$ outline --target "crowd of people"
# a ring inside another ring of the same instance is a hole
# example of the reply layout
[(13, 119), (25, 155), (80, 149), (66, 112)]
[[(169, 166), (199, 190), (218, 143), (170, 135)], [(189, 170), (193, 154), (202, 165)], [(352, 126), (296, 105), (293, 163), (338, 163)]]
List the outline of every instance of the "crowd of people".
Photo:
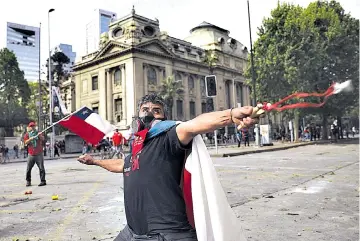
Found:
[(107, 137), (103, 139), (96, 145), (91, 144), (84, 141), (83, 146), (82, 154), (93, 153), (97, 152), (102, 153), (107, 153), (113, 151), (113, 154), (117, 156), (118, 158), (123, 155), (125, 147), (128, 148), (129, 146), (130, 140), (131, 142), (132, 132), (130, 126), (128, 126), (126, 131), (122, 134), (119, 130), (120, 129), (116, 129), (111, 137)]

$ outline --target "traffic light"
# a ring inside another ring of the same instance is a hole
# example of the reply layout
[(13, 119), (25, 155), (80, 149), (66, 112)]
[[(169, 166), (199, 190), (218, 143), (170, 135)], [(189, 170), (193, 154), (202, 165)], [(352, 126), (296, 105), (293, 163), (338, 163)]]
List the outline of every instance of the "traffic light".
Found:
[(206, 76), (205, 79), (206, 93), (207, 97), (215, 97), (217, 94), (216, 80), (216, 76), (214, 75), (209, 75), (211, 76)]

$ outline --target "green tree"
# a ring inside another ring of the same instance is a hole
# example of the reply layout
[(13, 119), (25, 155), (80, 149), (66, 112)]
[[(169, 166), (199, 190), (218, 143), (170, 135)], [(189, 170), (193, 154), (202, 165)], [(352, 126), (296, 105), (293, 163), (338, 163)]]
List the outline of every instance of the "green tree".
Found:
[(6, 48), (0, 50), (0, 127), (4, 128), (7, 136), (13, 136), (13, 131), (15, 127), (21, 124), (26, 124), (28, 120), (27, 112), (25, 106), (30, 97), (30, 89), (28, 83), (24, 78), (24, 72), (20, 70), (16, 57), (13, 52), (12, 52)]
[(160, 90), (160, 94), (166, 103), (168, 107), (168, 117), (169, 119), (173, 119), (172, 113), (174, 98), (180, 95), (184, 92), (181, 81), (176, 81), (174, 77), (175, 76), (169, 76), (161, 81)]
[[(30, 82), (29, 85), (31, 91), (31, 95), (29, 100), (27, 104), (27, 109), (29, 118), (33, 120), (39, 120), (40, 116), (39, 115), (39, 105), (38, 107), (39, 101), (39, 83), (37, 82)], [(48, 102), (49, 97), (48, 93), (48, 89), (47, 89), (45, 84), (42, 84), (42, 90), (41, 88), (42, 98), (42, 105), (43, 109), (46, 109), (46, 106)]]
[[(255, 50), (256, 90), (261, 101), (275, 102), (287, 95), (296, 92), (320, 92), (324, 91), (335, 81), (341, 81), (351, 78), (358, 80), (358, 21), (353, 19), (349, 15), (345, 15), (339, 3), (335, 1), (326, 2), (318, 1), (310, 4), (306, 9), (290, 4), (280, 4), (271, 13), (271, 17), (264, 20), (262, 25), (259, 29), (259, 39), (254, 43)], [(325, 119), (330, 115), (344, 113), (347, 107), (353, 105), (358, 97), (354, 96), (355, 101), (348, 101), (338, 102), (344, 98), (350, 98), (346, 95), (339, 95), (330, 98), (329, 102), (323, 108), (294, 110), (290, 112), (295, 117), (294, 129), (298, 130), (299, 116), (308, 113), (322, 113)], [(319, 102), (319, 98), (308, 98), (307, 102)], [(250, 70), (248, 69), (246, 75), (250, 77)], [(297, 140), (297, 130), (294, 134)], [(325, 120), (323, 125), (327, 127)], [(297, 102), (302, 100), (293, 100)]]
[[(64, 65), (70, 63), (70, 59), (62, 52), (56, 52), (51, 56), (52, 64), (52, 68), (51, 72), (52, 76), (52, 82), (54, 86), (59, 86), (63, 80), (67, 79), (69, 75), (69, 73), (68, 72), (64, 70)], [(47, 70), (48, 68), (48, 58), (47, 60)], [(48, 73), (47, 75), (47, 80), (48, 78)]]

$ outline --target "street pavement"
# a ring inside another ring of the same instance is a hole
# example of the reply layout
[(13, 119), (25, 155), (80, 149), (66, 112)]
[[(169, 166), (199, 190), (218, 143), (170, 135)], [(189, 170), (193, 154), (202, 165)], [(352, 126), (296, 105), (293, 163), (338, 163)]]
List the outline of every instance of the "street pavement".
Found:
[[(304, 146), (285, 150), (250, 154), (232, 157), (212, 158), (229, 201), (238, 217), (245, 236), (251, 241), (310, 240), (308, 241), (329, 240), (340, 241), (359, 240), (359, 151), (358, 139), (336, 144), (321, 144)], [(25, 187), (25, 162), (19, 162), (0, 165), (1, 182), (0, 187), (0, 240), (112, 240), (124, 226), (126, 222), (123, 203), (123, 184), (122, 175), (108, 172), (98, 167), (82, 165), (74, 159), (46, 160), (47, 180), (48, 186), (38, 187), (39, 177), (37, 166), (33, 170), (33, 186), (29, 188)], [(28, 190), (32, 190), (32, 195), (23, 195)], [(52, 200), (52, 195), (58, 195), (58, 200)]]
[[(243, 142), (239, 148), (236, 144), (231, 143), (226, 145), (222, 143), (219, 145), (217, 151), (214, 145), (207, 145), (211, 157), (225, 157), (243, 155), (255, 153), (267, 152), (272, 151), (289, 149), (298, 147), (302, 146), (319, 144), (326, 143), (330, 143), (329, 139), (325, 141), (319, 140), (316, 141), (303, 141), (295, 143), (276, 141), (274, 141), (272, 146), (260, 146), (262, 147), (255, 146), (254, 142), (251, 143), (250, 146), (244, 146)], [(82, 153), (72, 153), (68, 154), (61, 154), (61, 157), (54, 157), (44, 156), (44, 160), (62, 159), (66, 159), (77, 158)], [(21, 162), (26, 162), (28, 158), (24, 158), (23, 155), (19, 155), (20, 158), (14, 158), (12, 154), (10, 160), (5, 161), (10, 163)], [(354, 141), (353, 138), (339, 140), (342, 142)], [(100, 156), (99, 152), (96, 152), (91, 154), (95, 156)], [(124, 153), (128, 155), (129, 151), (127, 147)], [(356, 135), (355, 139), (358, 139), (358, 135)]]

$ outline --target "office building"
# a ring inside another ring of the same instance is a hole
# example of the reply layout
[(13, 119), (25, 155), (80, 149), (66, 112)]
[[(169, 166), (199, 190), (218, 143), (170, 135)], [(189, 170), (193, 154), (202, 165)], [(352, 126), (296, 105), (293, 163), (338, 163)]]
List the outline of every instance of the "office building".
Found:
[(13, 51), (17, 58), (18, 63), (20, 68), (25, 74), (25, 79), (29, 81), (37, 81), (39, 78), (39, 69), (40, 47), (40, 28), (38, 27), (29, 26), (8, 22), (7, 25), (6, 46), (9, 50)]
[(117, 16), (116, 13), (100, 9), (97, 9), (93, 12), (91, 21), (86, 25), (86, 53), (88, 54), (96, 51), (99, 49), (100, 35), (103, 33), (107, 33), (109, 30), (109, 26), (112, 21), (116, 19)]
[[(170, 76), (174, 76), (175, 80), (182, 82), (184, 92), (173, 97), (173, 106), (170, 113), (173, 119), (185, 121), (191, 119), (200, 114), (206, 112), (205, 76), (209, 74), (209, 66), (204, 62), (206, 50), (213, 51), (218, 57), (218, 61), (212, 70), (217, 79), (217, 95), (214, 99), (215, 110), (223, 110), (240, 105), (250, 105), (250, 87), (245, 83), (244, 70), (246, 66), (248, 52), (244, 45), (229, 35), (229, 31), (212, 24), (204, 22), (191, 30), (190, 35), (186, 40), (177, 39), (160, 30), (159, 21), (146, 18), (135, 13), (134, 8), (131, 13), (111, 23), (108, 34), (109, 38), (99, 50), (95, 52), (82, 57), (82, 60), (74, 65), (73, 70), (75, 89), (73, 99), (76, 103), (76, 109), (82, 106), (87, 106), (103, 118), (122, 129), (131, 124), (137, 110), (136, 102), (146, 94), (158, 92), (162, 80)], [(230, 133), (234, 133), (234, 126), (225, 129)]]
[(71, 73), (72, 71), (72, 66), (74, 65), (76, 57), (76, 52), (73, 52), (72, 47), (72, 45), (67, 44), (63, 44), (61, 43), (54, 48), (52, 52), (61, 52), (65, 54), (69, 59), (70, 60), (69, 64), (64, 65), (64, 71), (68, 73)]

